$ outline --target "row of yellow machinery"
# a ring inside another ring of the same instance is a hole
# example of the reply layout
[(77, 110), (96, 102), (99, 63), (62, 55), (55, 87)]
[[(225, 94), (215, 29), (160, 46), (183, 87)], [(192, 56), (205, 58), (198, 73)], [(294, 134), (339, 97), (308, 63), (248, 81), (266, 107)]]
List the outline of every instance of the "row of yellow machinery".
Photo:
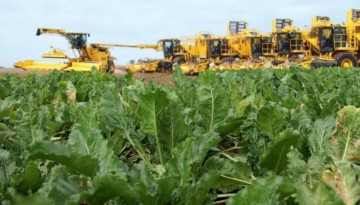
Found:
[(86, 44), (88, 33), (70, 33), (60, 29), (38, 29), (37, 35), (45, 33), (59, 34), (68, 39), (72, 48), (77, 51), (78, 57), (70, 58), (61, 51), (54, 49), (49, 53), (44, 53), (43, 58), (66, 58), (69, 62), (57, 63), (44, 63), (28, 60), (15, 63), (15, 67), (26, 69), (32, 68), (87, 71), (94, 67), (102, 71), (113, 72), (115, 68), (114, 62), (115, 58), (110, 55), (109, 48), (116, 47), (124, 47), (146, 49), (152, 49), (163, 52), (163, 59), (155, 59), (132, 62), (127, 65), (127, 70), (134, 72), (151, 72), (172, 71), (175, 63), (179, 65), (185, 74), (195, 74), (207, 69), (220, 70), (236, 70), (246, 68), (286, 68), (293, 64), (306, 68), (315, 67), (358, 67), (360, 58), (360, 10), (351, 9), (347, 14), (346, 22), (341, 24), (333, 24), (327, 16), (315, 16), (309, 29), (304, 30), (294, 26), (292, 19), (275, 19), (273, 23), (273, 31), (269, 34), (264, 34), (257, 30), (248, 28), (248, 23), (240, 21), (229, 21), (228, 26), (228, 32), (226, 36), (216, 36), (209, 32), (204, 32), (193, 38), (180, 39), (172, 38), (159, 40), (157, 44), (141, 44), (135, 45), (113, 44)]

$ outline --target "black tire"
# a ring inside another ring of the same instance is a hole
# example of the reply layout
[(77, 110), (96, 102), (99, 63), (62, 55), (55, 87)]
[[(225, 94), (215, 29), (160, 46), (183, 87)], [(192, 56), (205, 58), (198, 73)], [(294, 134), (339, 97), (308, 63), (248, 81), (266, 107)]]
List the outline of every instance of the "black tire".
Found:
[(163, 67), (162, 66), (158, 66), (156, 70), (156, 71), (160, 73), (161, 72), (163, 71)]
[(222, 63), (228, 63), (226, 62), (231, 63), (235, 60), (233, 57), (232, 57), (225, 57), (221, 58), (221, 60)]
[(285, 62), (283, 61), (278, 60), (274, 60), (270, 63), (272, 63), (272, 65), (277, 66)]
[(290, 61), (294, 61), (299, 60), (300, 56), (299, 58), (299, 54), (292, 54), (289, 59)]
[(164, 69), (164, 63), (161, 61), (159, 61), (157, 67), (156, 71), (158, 72), (162, 72)]
[(173, 63), (178, 63), (180, 66), (182, 63), (186, 63), (186, 61), (184, 57), (178, 56), (173, 59)]
[(145, 73), (145, 69), (143, 67), (141, 70), (141, 73)]
[(192, 77), (194, 75), (194, 71), (192, 70), (191, 69), (189, 73)]
[(334, 67), (338, 66), (336, 64), (336, 62), (332, 61), (325, 61), (317, 60), (313, 60), (311, 63), (311, 67), (314, 68), (329, 67)]
[(112, 74), (113, 74), (115, 70), (115, 66), (114, 61), (110, 60), (109, 59), (108, 64), (107, 73)]
[(357, 60), (355, 56), (349, 53), (341, 53), (336, 56), (336, 65), (343, 68), (358, 67), (358, 65)]
[(320, 68), (321, 67), (319, 62), (317, 60), (313, 60), (311, 63), (311, 67), (317, 69), (315, 68)]
[(172, 67), (173, 63), (165, 61), (160, 61), (158, 65), (158, 69), (160, 69), (162, 71), (172, 71)]

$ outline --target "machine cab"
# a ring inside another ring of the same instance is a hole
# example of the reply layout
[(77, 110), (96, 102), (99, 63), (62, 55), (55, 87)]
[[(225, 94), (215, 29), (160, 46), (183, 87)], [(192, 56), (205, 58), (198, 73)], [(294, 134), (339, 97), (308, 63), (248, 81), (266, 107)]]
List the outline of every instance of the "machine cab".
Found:
[(347, 48), (348, 46), (348, 41), (347, 36), (346, 27), (345, 27), (338, 25), (333, 28), (334, 38), (334, 47), (335, 49), (342, 48)]
[(210, 40), (209, 41), (210, 52), (209, 56), (212, 57), (220, 57), (221, 55), (221, 40), (219, 39), (212, 39)]
[(295, 32), (290, 32), (278, 33), (277, 35), (277, 39), (278, 53), (281, 54), (289, 54), (294, 52), (298, 52), (303, 50), (303, 45), (302, 34), (299, 32), (293, 31)]
[(174, 54), (174, 48), (175, 48), (180, 45), (180, 40), (174, 39), (168, 39), (166, 40), (162, 40), (163, 48), (164, 57), (172, 57)]
[(252, 56), (258, 57), (262, 55), (262, 38), (260, 37), (252, 37), (251, 40), (251, 52)]
[(270, 36), (265, 36), (261, 37), (262, 53), (262, 55), (272, 55), (274, 53), (273, 38)]
[(319, 28), (318, 35), (320, 51), (323, 52), (332, 52), (334, 49), (334, 45), (333, 28), (331, 27), (321, 27), (323, 28)]
[(277, 38), (276, 44), (278, 52), (278, 54), (282, 55), (285, 54), (289, 54), (290, 52), (290, 36), (288, 30), (284, 31), (284, 29), (289, 28), (292, 26), (292, 20), (290, 19), (275, 19), (273, 23), (273, 32), (277, 33), (276, 34), (276, 40)]
[(89, 34), (83, 33), (69, 33), (67, 37), (72, 48), (75, 49), (82, 49), (86, 47), (87, 39), (87, 38)]
[(290, 52), (290, 35), (289, 37), (288, 33), (278, 33), (277, 36), (277, 41), (278, 53), (281, 55), (285, 54), (289, 54)]
[(290, 51), (293, 52), (300, 51), (304, 49), (303, 47), (303, 43), (302, 34), (297, 32), (291, 32), (290, 34), (289, 32), (290, 40)]

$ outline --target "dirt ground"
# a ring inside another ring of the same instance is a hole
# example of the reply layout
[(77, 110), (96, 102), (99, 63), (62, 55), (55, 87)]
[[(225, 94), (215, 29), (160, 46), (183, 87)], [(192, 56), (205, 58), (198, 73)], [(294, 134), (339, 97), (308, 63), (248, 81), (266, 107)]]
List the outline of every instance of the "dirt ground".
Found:
[[(152, 82), (150, 81), (156, 82), (162, 84), (166, 84), (170, 86), (174, 86), (172, 74), (170, 73), (135, 73), (134, 75), (135, 79), (140, 80), (144, 82)], [(0, 74), (15, 74), (21, 76), (25, 76), (31, 73), (47, 74), (51, 72), (52, 71), (40, 70), (24, 70), (16, 68), (0, 68)], [(126, 71), (124, 67), (122, 66), (117, 66), (116, 71), (115, 69), (114, 75), (118, 76), (125, 75)]]

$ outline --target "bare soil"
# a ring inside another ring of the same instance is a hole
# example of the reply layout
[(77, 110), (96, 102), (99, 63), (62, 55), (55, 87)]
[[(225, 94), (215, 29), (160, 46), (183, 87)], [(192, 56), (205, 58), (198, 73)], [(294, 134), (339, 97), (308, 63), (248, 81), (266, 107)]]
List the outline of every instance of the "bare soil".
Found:
[[(161, 84), (165, 84), (170, 86), (174, 86), (172, 73), (134, 73), (134, 77), (136, 80), (140, 80), (146, 83), (151, 82), (155, 82)], [(37, 73), (41, 75), (44, 75), (49, 73), (52, 71), (40, 70), (26, 70), (15, 68), (0, 68), (0, 74), (15, 74), (21, 76), (25, 76), (31, 73)], [(118, 76), (125, 75), (127, 72), (124, 66), (117, 66), (115, 70), (114, 75)]]
[(46, 74), (50, 73), (50, 71), (42, 70), (24, 70), (16, 68), (1, 68), (0, 70), (0, 74), (15, 74), (21, 76), (25, 76), (31, 73)]

